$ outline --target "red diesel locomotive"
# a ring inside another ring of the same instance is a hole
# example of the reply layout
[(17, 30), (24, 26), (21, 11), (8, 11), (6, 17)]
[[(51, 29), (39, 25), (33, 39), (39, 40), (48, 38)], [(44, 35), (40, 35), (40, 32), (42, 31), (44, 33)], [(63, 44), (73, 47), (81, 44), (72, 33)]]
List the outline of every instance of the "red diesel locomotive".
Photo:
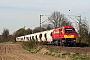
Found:
[(64, 27), (57, 28), (53, 30), (52, 34), (53, 44), (58, 45), (74, 45), (76, 41), (76, 34), (75, 30), (73, 26), (62, 26)]

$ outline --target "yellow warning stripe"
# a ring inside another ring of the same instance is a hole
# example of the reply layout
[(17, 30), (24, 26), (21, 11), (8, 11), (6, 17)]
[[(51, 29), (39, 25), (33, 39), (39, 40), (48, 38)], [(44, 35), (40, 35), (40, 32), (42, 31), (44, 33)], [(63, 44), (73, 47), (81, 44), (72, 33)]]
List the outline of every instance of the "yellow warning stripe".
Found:
[(74, 35), (64, 35), (64, 38), (74, 38)]

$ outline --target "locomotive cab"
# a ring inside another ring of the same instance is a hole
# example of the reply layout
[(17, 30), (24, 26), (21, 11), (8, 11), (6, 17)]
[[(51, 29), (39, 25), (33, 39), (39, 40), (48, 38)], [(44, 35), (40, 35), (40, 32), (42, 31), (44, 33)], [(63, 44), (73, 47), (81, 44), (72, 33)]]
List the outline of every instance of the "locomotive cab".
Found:
[(74, 45), (76, 41), (76, 34), (75, 29), (71, 26), (65, 26), (58, 28), (54, 29), (53, 33), (52, 31), (53, 44), (58, 45)]
[(64, 35), (64, 39), (63, 37), (64, 42), (62, 42), (66, 45), (74, 45), (76, 42), (76, 34), (75, 29), (70, 27), (71, 28), (67, 28), (63, 29), (65, 30)]

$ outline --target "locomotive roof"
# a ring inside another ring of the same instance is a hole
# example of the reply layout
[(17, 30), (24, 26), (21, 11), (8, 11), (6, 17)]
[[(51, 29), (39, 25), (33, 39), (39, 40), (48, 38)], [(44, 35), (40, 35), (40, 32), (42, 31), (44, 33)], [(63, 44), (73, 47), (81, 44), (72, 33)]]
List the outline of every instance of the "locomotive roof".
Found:
[(63, 26), (61, 27), (55, 28), (55, 31), (57, 29), (68, 28), (73, 28), (73, 26)]

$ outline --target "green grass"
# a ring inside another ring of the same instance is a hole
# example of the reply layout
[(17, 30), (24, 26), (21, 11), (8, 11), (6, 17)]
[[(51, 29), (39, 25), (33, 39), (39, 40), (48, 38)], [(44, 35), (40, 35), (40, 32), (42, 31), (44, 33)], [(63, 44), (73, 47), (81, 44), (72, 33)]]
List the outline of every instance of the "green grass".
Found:
[(86, 56), (88, 55), (84, 53), (84, 54), (79, 53), (75, 53), (74, 55), (73, 53), (72, 60), (90, 60), (90, 57), (88, 56)]
[[(68, 58), (68, 60), (90, 60), (90, 56), (86, 55), (88, 54), (80, 53), (75, 53), (71, 54), (71, 52), (64, 52), (64, 53), (57, 48), (58, 49), (51, 48), (47, 48), (40, 45), (38, 49), (38, 42), (37, 42), (33, 40), (32, 41), (24, 42), (24, 44), (23, 48), (26, 50), (30, 51), (32, 53), (40, 53), (43, 48), (44, 48), (48, 51), (44, 52), (44, 55), (47, 55), (60, 58)], [(42, 52), (41, 54), (43, 54)]]
[(62, 58), (65, 58), (67, 55), (69, 57), (71, 55), (70, 52), (65, 52), (67, 53), (62, 53)]
[(52, 48), (48, 48), (48, 49), (51, 53), (56, 52), (54, 53), (59, 53), (61, 52), (57, 49)]
[(0, 43), (4, 43), (8, 41), (5, 40), (1, 40)]
[(67, 56), (69, 60), (90, 60), (90, 59), (89, 55), (88, 57), (87, 54), (81, 53), (76, 53), (72, 54), (69, 52), (65, 52), (63, 53), (57, 49), (49, 48), (48, 47), (49, 52), (46, 52), (45, 55), (48, 55), (60, 58), (67, 58)]
[(23, 42), (23, 48), (28, 51), (32, 53), (37, 53), (38, 51), (39, 50), (34, 51), (34, 49), (38, 46), (38, 42), (34, 40), (29, 40), (31, 41)]

